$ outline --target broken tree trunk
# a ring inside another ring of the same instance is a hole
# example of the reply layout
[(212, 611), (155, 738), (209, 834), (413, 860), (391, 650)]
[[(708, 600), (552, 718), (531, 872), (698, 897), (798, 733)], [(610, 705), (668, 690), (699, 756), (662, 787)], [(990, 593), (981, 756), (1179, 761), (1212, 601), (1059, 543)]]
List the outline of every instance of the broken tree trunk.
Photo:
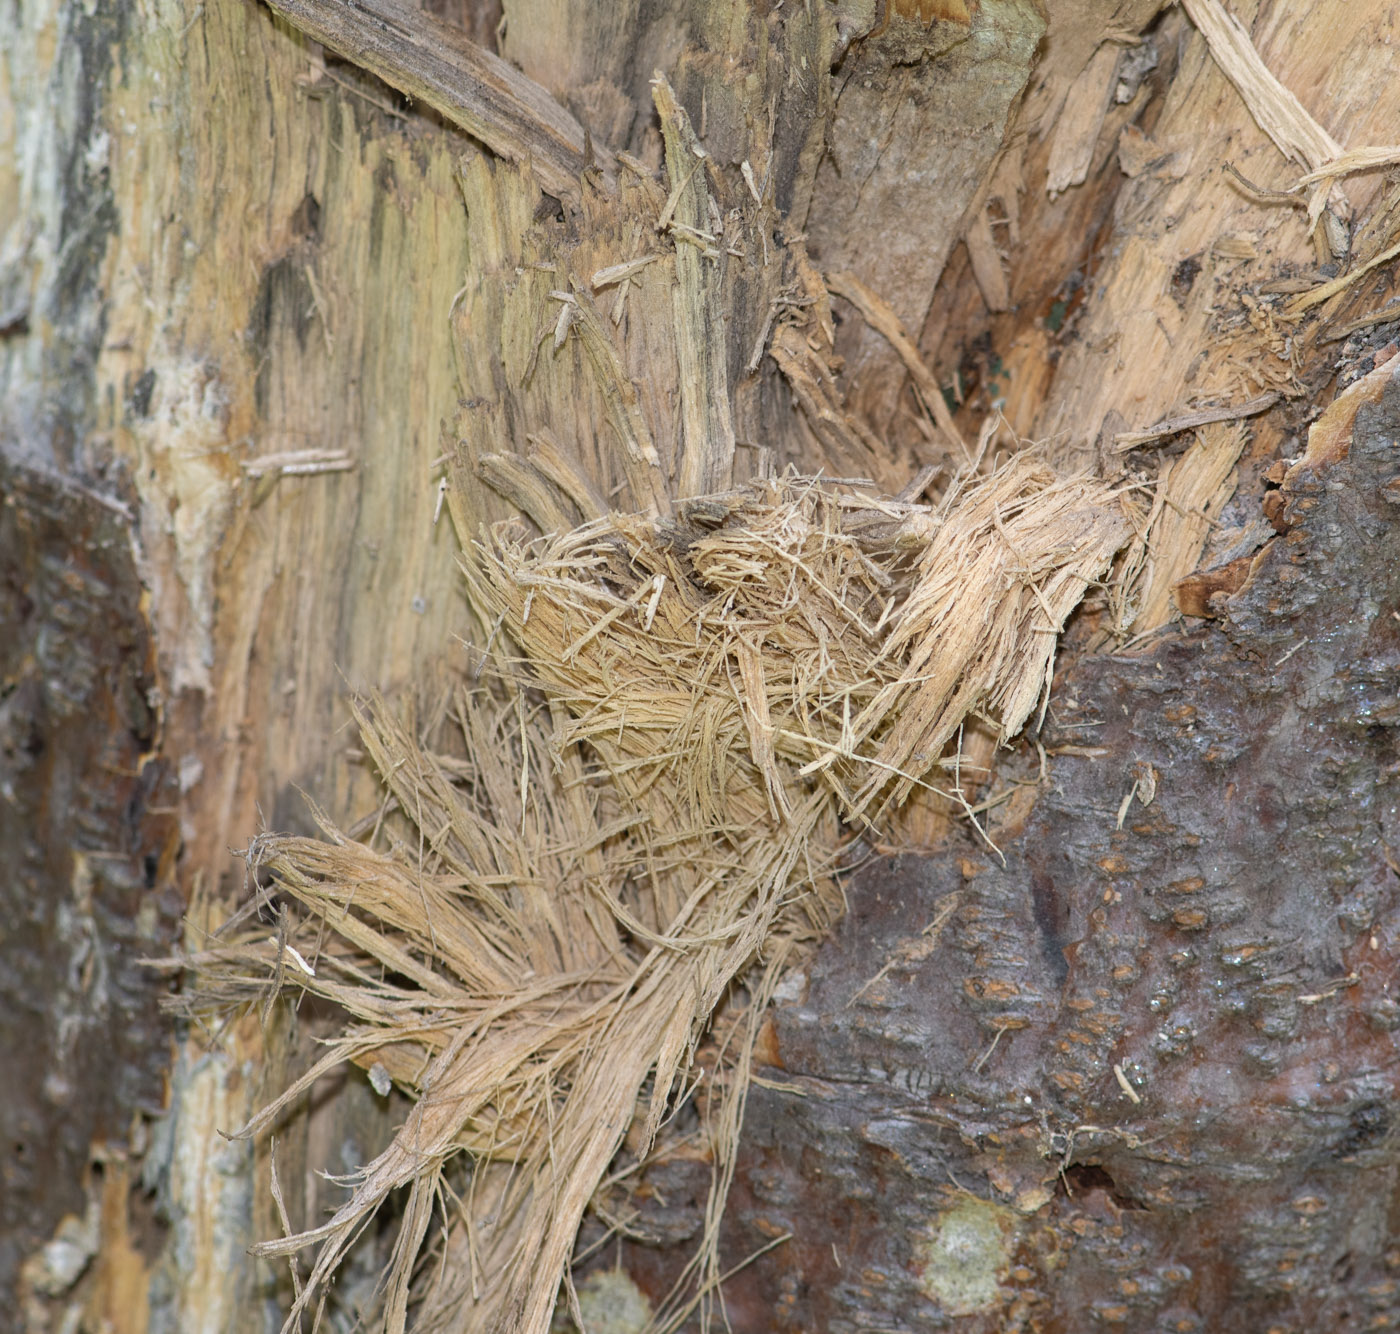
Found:
[[(517, 514), (547, 533), (611, 508), (644, 511), (797, 466), (917, 491), (1037, 434), (1057, 457), (1140, 474), (1144, 528), (1115, 597), (1091, 604), (1062, 651), (1074, 665), (1034, 743), (983, 773), (992, 745), (968, 730), (966, 794), (991, 801), (1002, 864), (937, 804), (887, 838), (942, 843), (928, 859), (867, 868), (846, 886), (852, 913), (767, 1030), (770, 1087), (755, 1092), (727, 1244), (732, 1259), (795, 1233), (728, 1288), (734, 1327), (1073, 1326), (1086, 1306), (1106, 1321), (1212, 1321), (1231, 1308), (1268, 1322), (1343, 1328), (1389, 1319), (1394, 1064), (1385, 991), (1395, 877), (1389, 805), (1395, 665), (1386, 483), (1396, 404), (1333, 414), (1312, 464), (1284, 475), (1330, 385), (1337, 334), (1364, 366), (1395, 243), (1395, 199), (1375, 173), (1346, 181), (1312, 222), (1293, 186), (1313, 141), (1261, 130), (1221, 63), (1231, 35), (1202, 4), (1021, 4), (453, 3), (428, 14), (393, 3), (172, 4), (36, 5), (8, 17), (0, 125), (0, 427), (6, 513), (5, 845), (19, 868), (5, 902), (6, 1060), (24, 1075), (0, 1101), (6, 1159), (0, 1275), (28, 1327), (260, 1329), (292, 1296), (285, 1273), (247, 1259), (249, 1243), (319, 1219), (342, 1195), (321, 1177), (367, 1162), (405, 1111), (352, 1077), (279, 1130), (280, 1203), (269, 1193), (268, 1148), (221, 1141), (307, 1063), (324, 1015), (271, 1012), (181, 1037), (172, 1064), (145, 955), (205, 944), (242, 884), (228, 853), (264, 828), (311, 831), (305, 792), (342, 825), (378, 810), (379, 790), (346, 726), (348, 693), (375, 687), (417, 702), (424, 729), (491, 632), (460, 601), (454, 535)], [(1389, 144), (1398, 117), (1382, 6), (1240, 6), (1261, 61), (1343, 147)], [(693, 1234), (706, 1164), (675, 1157), (598, 1214), (658, 1243)], [(370, 1294), (389, 1241), (370, 1233), (342, 1272), (327, 1320), (342, 1327)], [(625, 1267), (657, 1300), (680, 1254), (633, 1246)], [(1179, 609), (1219, 623), (1171, 629)]]

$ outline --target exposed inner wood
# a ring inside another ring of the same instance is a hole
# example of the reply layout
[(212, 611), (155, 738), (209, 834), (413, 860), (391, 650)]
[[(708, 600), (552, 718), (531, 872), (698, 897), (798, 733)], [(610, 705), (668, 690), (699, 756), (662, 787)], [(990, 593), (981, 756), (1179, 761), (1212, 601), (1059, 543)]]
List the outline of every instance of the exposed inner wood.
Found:
[(561, 198), (577, 200), (584, 171), (595, 169), (606, 183), (615, 180), (617, 165), (606, 145), (587, 142), (583, 128), (558, 102), (506, 61), (464, 37), (460, 29), (419, 8), (390, 0), (359, 0), (353, 7), (331, 0), (277, 0), (268, 7), (335, 54), (378, 76), (409, 99), (424, 102), (510, 162), (528, 161), (545, 189)]
[[(12, 618), (46, 646), (108, 586), (123, 629), (144, 620), (156, 685), (117, 698), (70, 653), (49, 681), (24, 639), (3, 697), (49, 719), (71, 689), (113, 800), (73, 805), (84, 828), (55, 838), (48, 890), (63, 907), (63, 1004), (91, 1043), (103, 1030), (94, 958), (154, 951), (172, 933), (176, 892), (190, 905), (184, 943), (201, 949), (240, 889), (241, 868), (228, 855), (264, 828), (310, 832), (305, 792), (342, 823), (384, 816), (381, 790), (347, 726), (349, 693), (377, 688), (408, 702), (426, 732), (495, 626), (475, 624), (461, 597), (457, 542), (517, 514), (550, 533), (616, 510), (647, 511), (799, 466), (936, 497), (971, 455), (987, 467), (1034, 439), (1058, 465), (1138, 475), (1141, 531), (1115, 596), (1094, 592), (1071, 646), (1120, 647), (1190, 616), (1230, 625), (1306, 509), (1305, 474), (1348, 457), (1359, 403), (1378, 410), (1394, 299), (1400, 191), (1394, 182), (1397, 17), (1380, 2), (1159, 6), (1158, 1), (795, 4), (449, 0), (418, 9), (389, 0), (206, 4), (74, 6), (46, 0), (0, 19), (0, 449), (27, 470), (8, 496), (27, 533), (69, 524), (75, 554), (46, 564), (54, 616)], [(70, 1179), (24, 1244), (73, 1238), (89, 1263), (67, 1287), (45, 1261), (26, 1270), (33, 1328), (56, 1328), (74, 1303), (94, 1327), (261, 1329), (261, 1304), (291, 1292), (284, 1270), (248, 1266), (246, 1246), (281, 1231), (266, 1154), (219, 1141), (310, 1057), (318, 1017), (182, 1037), (165, 1119), (125, 1125), (73, 1112), (111, 1168), (87, 1175), (81, 1134), (60, 1146)], [(342, 1197), (314, 1174), (366, 1162), (401, 1115), (362, 1082), (279, 1132), (280, 1187), (296, 1227)], [(966, 732), (957, 783), (1010, 836), (1035, 819), (1042, 756), (995, 751), (995, 732)], [(967, 859), (982, 856), (950, 803), (934, 803), (888, 834)], [(1227, 48), (1302, 109), (1287, 125), (1262, 124), (1217, 54)], [(981, 995), (983, 1074), (1026, 1037)], [(1091, 733), (1060, 732), (1044, 771), (1104, 761)], [(120, 520), (144, 587), (94, 536), (99, 511)], [(340, 1291), (367, 1301), (384, 1243), (373, 1237)], [(48, 1089), (85, 1088), (72, 1048), (53, 1043)], [(133, 1069), (156, 1070), (160, 1039), (132, 1020)], [(148, 1217), (135, 1166), (142, 1135), (163, 1221)], [(1332, 408), (1331, 376), (1342, 350), (1364, 369)], [(1009, 1192), (1034, 1217), (1041, 1182)], [(1123, 829), (1159, 818), (1138, 796)], [(112, 680), (141, 656), (124, 638)]]

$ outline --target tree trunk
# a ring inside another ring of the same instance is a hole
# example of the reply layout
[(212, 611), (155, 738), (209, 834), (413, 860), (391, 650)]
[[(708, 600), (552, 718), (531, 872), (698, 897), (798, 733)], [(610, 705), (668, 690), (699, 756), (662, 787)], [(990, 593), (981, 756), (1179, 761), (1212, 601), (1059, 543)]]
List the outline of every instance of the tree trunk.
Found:
[[(403, 1110), (349, 1077), (278, 1131), (276, 1201), (267, 1146), (222, 1140), (309, 1061), (321, 1016), (274, 1012), (175, 1036), (157, 1001), (176, 983), (141, 959), (201, 947), (243, 895), (236, 849), (264, 828), (314, 831), (308, 797), (344, 827), (376, 811), (381, 792), (347, 730), (349, 695), (379, 688), (432, 719), (493, 628), (473, 624), (458, 591), (457, 544), (511, 514), (550, 532), (607, 508), (655, 510), (793, 467), (936, 491), (981, 445), (989, 458), (1039, 437), (1061, 468), (1133, 469), (1145, 496), (1146, 537), (1069, 631), (1045, 723), (1000, 757), (969, 728), (967, 796), (989, 802), (993, 851), (951, 807), (924, 802), (848, 882), (849, 916), (794, 980), (766, 1032), (724, 1244), (733, 1263), (790, 1233), (725, 1286), (733, 1328), (1076, 1330), (1085, 1320), (1168, 1328), (1389, 1328), (1398, 1323), (1393, 956), (1400, 935), (1394, 732), (1400, 671), (1394, 322), (1371, 318), (1391, 292), (1400, 189), (1373, 171), (1335, 187), (1316, 226), (1281, 191), (1298, 176), (1242, 101), (1204, 4), (926, 0), (761, 5), (733, 0), (457, 0), (412, 11), (395, 0), (77, 5), (37, 0), (0, 20), (0, 465), (6, 624), (0, 838), (13, 870), (3, 894), (4, 1061), (0, 1280), (23, 1329), (277, 1329), (291, 1285), (245, 1248), (340, 1198), (330, 1182), (378, 1150)], [(1393, 142), (1400, 86), (1389, 73), (1393, 20), (1378, 0), (1306, 6), (1264, 2), (1235, 9), (1267, 69), (1348, 148)], [(664, 1294), (700, 1221), (708, 1166), (672, 1160), (633, 1194), (635, 1240), (605, 1253), (650, 1301)], [(370, 1232), (348, 1262), (327, 1320), (340, 1329), (372, 1288), (388, 1242)]]

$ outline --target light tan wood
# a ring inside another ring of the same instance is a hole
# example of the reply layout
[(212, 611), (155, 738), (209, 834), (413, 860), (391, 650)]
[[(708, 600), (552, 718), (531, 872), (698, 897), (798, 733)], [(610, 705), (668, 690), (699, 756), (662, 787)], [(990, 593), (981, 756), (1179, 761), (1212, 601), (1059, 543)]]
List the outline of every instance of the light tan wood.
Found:
[[(118, 219), (100, 263), (106, 325), (93, 371), (95, 418), (86, 457), (110, 455), (129, 478), (137, 506), (135, 531), (164, 680), (162, 749), (180, 773), (184, 885), (219, 903), (243, 881), (230, 849), (245, 846), (264, 824), (309, 827), (305, 793), (346, 816), (373, 806), (375, 790), (346, 729), (348, 693), (374, 685), (432, 695), (435, 673), (464, 663), (455, 541), (446, 515), (433, 527), (443, 423), (456, 412), (458, 390), (447, 317), (467, 264), (467, 226), (455, 170), (470, 141), (408, 114), (383, 87), (326, 63), (319, 51), (254, 4), (165, 4), (126, 31), (119, 77), (100, 90), (101, 131), (92, 142)], [(246, 1259), (248, 1242), (277, 1228), (264, 1191), (258, 1202), (251, 1150), (218, 1137), (237, 1128), (261, 1098), (262, 1045), (256, 1018), (208, 1054), (198, 1033), (173, 1067), (170, 1114), (151, 1150), (172, 1222), (157, 1319), (177, 1328), (261, 1329), (253, 1285), (272, 1275)], [(92, 1297), (94, 1327), (134, 1328), (141, 1309), (128, 1300), (149, 1262), (129, 1245), (112, 1199)], [(12, 159), (0, 165), (0, 195), (41, 217), (43, 178), (8, 187), (27, 166)], [(348, 456), (350, 470), (295, 472), (317, 450)], [(33, 319), (31, 353), (55, 359), (48, 326)], [(217, 919), (199, 912), (188, 934), (193, 946)], [(38, 30), (61, 52), (57, 14)], [(270, 455), (282, 458), (275, 472), (256, 473)], [(50, 73), (40, 61), (32, 73), (39, 88)]]
[[(1250, 296), (1251, 289), (1286, 272), (1312, 268), (1327, 245), (1309, 234), (1306, 216), (1296, 209), (1262, 206), (1222, 169), (1227, 162), (1260, 185), (1290, 184), (1296, 176), (1214, 57), (1204, 36), (1188, 28), (1183, 33), (1182, 61), (1151, 137), (1153, 149), (1135, 149), (1139, 161), (1153, 160), (1122, 187), (1115, 206), (1113, 242), (1035, 421), (1035, 433), (1062, 441), (1064, 457), (1090, 457), (1108, 423), (1112, 434), (1152, 429), (1159, 420), (1200, 408), (1224, 408), (1269, 393), (1297, 393), (1300, 356), (1285, 325)], [(1392, 58), (1375, 40), (1381, 11), (1352, 5), (1304, 15), (1285, 4), (1236, 7), (1266, 67), (1305, 107), (1355, 145), (1385, 140), (1400, 110), (1400, 87), (1378, 73)], [(1206, 541), (1208, 523), (1194, 518), (1188, 552), (1181, 517), (1162, 515), (1168, 531), (1145, 538), (1140, 590), (1127, 598), (1134, 611), (1124, 628), (1146, 631), (1170, 618), (1168, 587), (1192, 568)], [(1222, 428), (1206, 428), (1201, 445), (1173, 468), (1169, 491), (1192, 495), (1187, 508), (1209, 519), (1219, 513), (1236, 484), (1227, 471), (1213, 500), (1197, 495), (1182, 471), (1214, 440)], [(1350, 183), (1355, 203), (1365, 209), (1374, 198), (1375, 177)], [(1279, 427), (1263, 417), (1255, 430), (1276, 435)], [(1371, 89), (1364, 106), (1355, 90), (1364, 85)]]
[[(906, 329), (921, 329), (947, 258), (980, 207), (980, 196), (1032, 67), (1046, 21), (1039, 6), (1020, 0), (992, 0), (977, 6), (969, 18), (940, 18), (929, 25), (919, 17), (889, 18), (882, 31), (851, 49), (839, 73), (827, 153), (817, 173), (813, 205), (806, 221), (813, 257), (824, 271), (847, 270), (888, 301)], [(836, 351), (846, 360), (852, 407), (879, 433), (887, 434), (906, 375), (880, 334), (856, 320), (842, 328)]]
[[(340, 83), (316, 51), (252, 5), (222, 5), (184, 14), (187, 26), (152, 26), (132, 55), (132, 76), (108, 100), (110, 177), (123, 225), (106, 254), (105, 283), (113, 311), (96, 373), (111, 450), (128, 465), (142, 505), (141, 540), (168, 684), (166, 745), (181, 758), (187, 868), (211, 889), (235, 871), (227, 850), (244, 845), (263, 820), (306, 822), (297, 784), (339, 807), (359, 782), (343, 725), (349, 688), (431, 681), (431, 662), (462, 659), (453, 636), (462, 629), (450, 530), (433, 524), (442, 423), (456, 408), (455, 366), (443, 329), (468, 256), (455, 162), (468, 143), (418, 126)], [(352, 470), (254, 479), (261, 457), (321, 449), (345, 452)], [(171, 106), (168, 132), (152, 135), (142, 119), (153, 96)], [(145, 416), (128, 406), (141, 377), (151, 377)]]
[(436, 18), (431, 12), (390, 0), (364, 0), (352, 8), (331, 0), (271, 0), (271, 7), (302, 32), (362, 68), (376, 74), (400, 92), (435, 109), (508, 161), (529, 163), (543, 186), (560, 198), (578, 199), (585, 170), (595, 170), (609, 185), (616, 177), (616, 162), (606, 145), (586, 142), (583, 127), (542, 88), (498, 56), (465, 39), (460, 29)]

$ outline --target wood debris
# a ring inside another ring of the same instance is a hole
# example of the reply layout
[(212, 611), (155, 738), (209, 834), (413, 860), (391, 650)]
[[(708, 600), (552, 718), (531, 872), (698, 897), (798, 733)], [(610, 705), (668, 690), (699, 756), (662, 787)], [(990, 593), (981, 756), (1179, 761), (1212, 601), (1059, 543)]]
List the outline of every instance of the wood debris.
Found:
[[(420, 1327), (546, 1330), (585, 1209), (628, 1136), (647, 1154), (685, 1090), (697, 1044), (716, 1009), (739, 981), (752, 994), (724, 1070), (708, 1090), (708, 1132), (719, 1202), (730, 1178), (756, 1026), (793, 950), (826, 930), (843, 905), (834, 873), (842, 843), (916, 788), (930, 786), (946, 746), (970, 714), (989, 718), (1003, 739), (1016, 732), (1046, 694), (1059, 629), (1131, 531), (1113, 488), (1092, 478), (1059, 478), (1031, 452), (956, 490), (937, 512), (857, 486), (791, 477), (675, 504), (672, 515), (613, 515), (533, 541), (519, 523), (498, 525), (464, 559), (470, 599), (507, 644), (481, 690), (457, 694), (458, 759), (432, 753), (377, 699), (357, 710), (364, 745), (406, 820), (386, 853), (350, 840), (325, 821), (322, 840), (264, 835), (248, 851), (249, 864), (298, 910), (270, 942), (263, 925), (196, 958), (207, 1000), (247, 997), (273, 982), (324, 996), (347, 1016), (324, 1056), (244, 1129), (259, 1134), (322, 1075), (347, 1059), (394, 1081), (415, 1103), (392, 1145), (352, 1179), (350, 1196), (329, 1221), (257, 1248), (266, 1257), (318, 1249), (286, 1329), (310, 1309), (361, 1226), (394, 1189), (409, 1189), (386, 1295), (385, 1329), (403, 1331), (413, 1301)], [(712, 1205), (695, 1282), (716, 1283), (718, 1206)], [(468, 1192), (441, 1242), (430, 1242), (430, 1223), (449, 1189)], [(414, 1288), (417, 1256), (442, 1245), (451, 1263), (426, 1265), (427, 1288)], [(464, 1186), (455, 1159), (473, 1160)]]
[[(391, 1146), (358, 1173), (334, 1216), (257, 1248), (266, 1257), (316, 1250), (285, 1327), (312, 1313), (353, 1240), (393, 1191), (407, 1193), (384, 1295), (384, 1330), (433, 1329), (547, 1330), (587, 1211), (607, 1175), (666, 1149), (668, 1121), (696, 1088), (696, 1050), (726, 1003), (731, 1037), (705, 1072), (704, 1134), (715, 1177), (690, 1285), (657, 1319), (674, 1327), (719, 1283), (718, 1235), (759, 1025), (787, 964), (842, 911), (838, 858), (855, 835), (876, 844), (901, 804), (934, 791), (976, 816), (959, 783), (941, 787), (947, 750), (977, 724), (989, 748), (1014, 736), (1047, 700), (1059, 634), (1088, 591), (1104, 586), (1120, 639), (1194, 609), (1247, 575), (1247, 560), (1211, 586), (1187, 584), (1234, 483), (1250, 417), (1286, 393), (1294, 355), (1271, 310), (1255, 300), (1228, 340), (1211, 322), (1226, 265), (1260, 256), (1252, 239), (1167, 256), (1153, 236), (1129, 237), (1112, 258), (1122, 328), (1068, 348), (1066, 362), (1123, 339), (1149, 431), (1115, 435), (1119, 450), (1195, 429), (1192, 447), (1143, 483), (1147, 503), (1081, 465), (1110, 415), (1109, 376), (1085, 374), (1082, 398), (1053, 428), (1058, 458), (1032, 447), (999, 457), (995, 413), (969, 449), (907, 319), (841, 260), (823, 280), (797, 239), (780, 244), (766, 152), (743, 157), (741, 210), (705, 140), (663, 77), (652, 82), (666, 179), (592, 144), (572, 116), (510, 65), (480, 52), (398, 33), (398, 4), (374, 0), (378, 36), (322, 0), (274, 0), (299, 27), (438, 109), (500, 154), (461, 166), (476, 265), (452, 306), (465, 410), (441, 491), (463, 543), (468, 602), (478, 625), (478, 686), (456, 692), (453, 732), (426, 740), (377, 698), (357, 709), (363, 744), (394, 804), (368, 845), (323, 822), (321, 839), (261, 836), (247, 852), (264, 903), (286, 908), (271, 939), (264, 920), (197, 956), (205, 1005), (292, 989), (322, 996), (345, 1015), (324, 1056), (244, 1128), (261, 1134), (321, 1076), (349, 1060), (413, 1106)], [(1092, 35), (1049, 154), (1051, 195), (1085, 181), (1107, 131), (1133, 180), (1188, 178), (1196, 143), (1179, 125), (1158, 144), (1117, 118), (1118, 36)], [(1337, 177), (1360, 169), (1285, 90), (1217, 0), (1186, 0), (1216, 60), (1280, 150), (1312, 171), (1313, 203), (1346, 208)], [(830, 296), (855, 307), (864, 355), (877, 333), (913, 384), (931, 459), (904, 460), (845, 397)], [(1019, 237), (1020, 146), (968, 209), (967, 260), (991, 310), (1017, 305), (992, 226)], [(760, 371), (776, 365), (806, 451), (759, 432)], [(1218, 352), (1192, 396), (1236, 406), (1172, 413), (1203, 344)], [(579, 210), (569, 230), (538, 213), (540, 185)], [(1159, 775), (1145, 765), (1116, 815), (1153, 800)], [(1005, 1019), (972, 1069), (979, 1072), (1020, 1020)], [(1370, 270), (1365, 267), (1301, 298), (1311, 306)], [(935, 506), (915, 504), (935, 475), (947, 488)], [(1238, 204), (1212, 170), (1212, 208)], [(1104, 749), (1062, 745), (1049, 753), (1104, 757)], [(1031, 340), (1023, 360), (1045, 362), (1047, 342)], [(1121, 1066), (1112, 1067), (1125, 1097), (1141, 1100)]]
[(1119, 625), (1141, 635), (1166, 623), (1173, 615), (1172, 588), (1195, 570), (1211, 529), (1234, 490), (1236, 464), (1245, 445), (1246, 433), (1242, 423), (1213, 423), (1199, 429), (1195, 443), (1159, 475), (1142, 534), (1126, 552), (1121, 577), (1111, 593)]
[[(1241, 95), (1258, 125), (1286, 157), (1315, 171), (1344, 157), (1343, 147), (1313, 118), (1296, 96), (1278, 80), (1263, 61), (1243, 26), (1216, 0), (1183, 0), (1183, 7), (1207, 41), (1213, 58)], [(1323, 176), (1308, 205), (1310, 223), (1315, 225), (1329, 199), (1344, 222), (1350, 218), (1350, 205), (1341, 189)]]

